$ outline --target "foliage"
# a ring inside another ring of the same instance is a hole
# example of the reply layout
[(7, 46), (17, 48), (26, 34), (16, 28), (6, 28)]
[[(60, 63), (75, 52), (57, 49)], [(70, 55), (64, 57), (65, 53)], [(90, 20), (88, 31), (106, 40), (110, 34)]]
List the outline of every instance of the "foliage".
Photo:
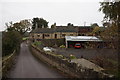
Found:
[(2, 70), (1, 68), (2, 72), (2, 78), (7, 78), (8, 74), (7, 74), (13, 65), (13, 61), (15, 57), (16, 53), (16, 51), (13, 52), (13, 53), (4, 57), (2, 57)]
[(100, 11), (101, 11), (105, 14), (104, 18), (105, 22), (106, 20), (111, 21), (117, 24), (117, 26), (120, 21), (120, 9), (119, 11), (120, 5), (120, 0), (119, 2), (115, 2), (115, 0), (114, 0), (110, 2), (103, 2), (99, 3), (102, 4), (99, 6), (101, 6), (99, 10)]
[(101, 32), (101, 37), (105, 40), (111, 41), (112, 46), (115, 47), (118, 45), (118, 40), (117, 42), (119, 34), (118, 32), (118, 28), (120, 24), (120, 9), (119, 11), (120, 5), (120, 1), (116, 2), (114, 1), (116, 0), (114, 0), (110, 2), (102, 2), (100, 3), (101, 5), (100, 9), (98, 10), (101, 11), (105, 14), (103, 22), (104, 21), (105, 21), (110, 24), (107, 24), (108, 26), (104, 32), (102, 34)]
[(65, 39), (44, 39), (42, 40), (41, 40), (43, 44), (44, 45), (50, 47), (56, 47), (61, 45), (65, 45)]
[(60, 48), (66, 48), (65, 45), (61, 45)]
[(17, 31), (21, 34), (23, 35), (24, 33), (30, 30), (30, 25), (31, 25), (30, 21), (26, 19), (27, 20), (22, 20), (19, 22), (14, 23), (14, 25), (11, 21), (8, 26), (8, 23), (6, 23), (7, 29), (9, 31)]
[(74, 55), (70, 55), (70, 59), (77, 59)]
[(100, 31), (100, 27), (96, 26), (93, 30), (92, 33), (98, 33)]
[(37, 41), (33, 43), (34, 45), (38, 46), (42, 44), (41, 41)]
[(48, 27), (48, 22), (42, 18), (38, 18), (37, 16), (37, 18), (33, 18), (32, 21), (32, 29), (39, 28), (43, 28), (41, 27), (46, 28)]
[(74, 26), (72, 23), (68, 23), (67, 26)]
[(7, 32), (3, 32), (2, 41), (2, 48), (3, 56), (4, 56), (11, 54), (16, 48), (17, 50), (21, 42), (22, 37), (21, 36), (19, 33), (20, 32), (14, 31), (11, 31)]
[(100, 26), (96, 23), (94, 23), (90, 25), (92, 26), (90, 27), (94, 27), (93, 28)]
[(118, 36), (118, 27), (116, 27), (113, 25), (110, 27), (106, 28), (106, 29), (102, 34), (101, 32), (101, 37), (106, 40), (110, 39), (108, 40), (110, 40), (114, 39), (112, 40), (116, 39), (114, 38)]
[(51, 25), (51, 28), (55, 28), (56, 27), (56, 23), (55, 23)]
[(28, 37), (23, 37), (22, 39), (23, 41), (28, 39)]
[(89, 35), (100, 36), (100, 34), (102, 31), (102, 29), (98, 26), (96, 26), (94, 27), (92, 32), (86, 33)]

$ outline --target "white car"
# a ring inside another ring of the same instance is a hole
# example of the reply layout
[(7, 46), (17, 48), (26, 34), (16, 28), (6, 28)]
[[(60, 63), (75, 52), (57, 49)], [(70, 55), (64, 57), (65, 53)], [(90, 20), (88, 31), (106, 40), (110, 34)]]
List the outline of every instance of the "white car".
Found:
[(43, 50), (47, 52), (48, 50), (48, 52), (52, 52), (52, 50), (48, 47), (44, 47)]

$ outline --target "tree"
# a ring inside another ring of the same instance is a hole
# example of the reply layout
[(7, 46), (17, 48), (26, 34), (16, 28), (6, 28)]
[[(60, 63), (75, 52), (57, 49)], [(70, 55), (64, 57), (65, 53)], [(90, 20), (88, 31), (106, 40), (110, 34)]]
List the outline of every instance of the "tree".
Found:
[(32, 21), (32, 29), (39, 28), (47, 28), (48, 26), (48, 22), (42, 18), (40, 18), (36, 17), (38, 18), (33, 18)]
[(67, 26), (74, 26), (72, 23), (68, 23)]
[(14, 25), (11, 21), (9, 26), (7, 22), (6, 24), (8, 32), (9, 31), (17, 31), (22, 35), (26, 32), (30, 30), (31, 25), (30, 21), (26, 19), (27, 20), (22, 20), (19, 22), (14, 23)]
[(100, 4), (101, 8), (100, 6), (99, 11), (101, 11), (105, 14), (104, 19), (106, 21), (111, 21), (117, 25), (117, 27), (119, 23), (120, 25), (120, 9), (119, 11), (120, 5), (120, 0), (119, 2), (115, 2), (115, 0), (111, 1), (113, 2), (102, 2), (100, 3), (101, 5)]
[(92, 25), (91, 23), (91, 27), (94, 27), (92, 28), (99, 26), (97, 23), (93, 23)]
[(110, 23), (108, 22), (104, 22), (103, 25), (103, 27), (110, 27)]
[(116, 47), (118, 43), (117, 39), (118, 40), (119, 33), (118, 32), (118, 28), (120, 24), (120, 9), (119, 11), (120, 5), (120, 1), (116, 2), (114, 1), (116, 0), (111, 1), (113, 2), (102, 2), (100, 3), (101, 5), (100, 9), (98, 10), (101, 11), (105, 14), (104, 19), (103, 21), (111, 23), (109, 24), (109, 28), (108, 26), (105, 31), (102, 33), (101, 32), (101, 37), (105, 40), (110, 41), (113, 45), (111, 46)]
[(55, 28), (56, 27), (56, 23), (55, 23), (51, 25), (51, 28)]
[(20, 33), (16, 31), (10, 31), (6, 32), (3, 32), (2, 35), (2, 49), (3, 55), (1, 56), (5, 56), (11, 54), (13, 51), (18, 49), (20, 45), (22, 38)]
[(100, 27), (96, 26), (96, 28), (95, 26), (92, 32), (92, 34), (97, 36), (100, 35)]

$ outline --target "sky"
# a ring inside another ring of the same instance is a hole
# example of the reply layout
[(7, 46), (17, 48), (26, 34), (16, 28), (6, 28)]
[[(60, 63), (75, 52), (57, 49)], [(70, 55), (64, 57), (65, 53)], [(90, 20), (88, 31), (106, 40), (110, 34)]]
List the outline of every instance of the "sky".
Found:
[(93, 23), (99, 23), (97, 24), (101, 26), (104, 15), (103, 13), (98, 11), (99, 7), (100, 9), (100, 4), (99, 2), (103, 0), (1, 0), (0, 3), (0, 20), (1, 18), (0, 25), (0, 31), (5, 30), (6, 28), (5, 23), (12, 21), (13, 23), (18, 22), (21, 20), (27, 19), (31, 19), (37, 17), (42, 18), (48, 21), (49, 22), (48, 25), (50, 26), (55, 23), (56, 23), (57, 27), (58, 26), (62, 25), (65, 26), (69, 23), (71, 23), (75, 25), (76, 26), (83, 26), (85, 22), (86, 27)]

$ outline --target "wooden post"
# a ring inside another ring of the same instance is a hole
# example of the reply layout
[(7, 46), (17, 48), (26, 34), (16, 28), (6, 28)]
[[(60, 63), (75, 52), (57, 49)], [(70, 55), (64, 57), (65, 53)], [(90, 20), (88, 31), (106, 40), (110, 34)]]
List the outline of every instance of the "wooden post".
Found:
[(66, 39), (66, 48), (68, 48), (68, 44)]

